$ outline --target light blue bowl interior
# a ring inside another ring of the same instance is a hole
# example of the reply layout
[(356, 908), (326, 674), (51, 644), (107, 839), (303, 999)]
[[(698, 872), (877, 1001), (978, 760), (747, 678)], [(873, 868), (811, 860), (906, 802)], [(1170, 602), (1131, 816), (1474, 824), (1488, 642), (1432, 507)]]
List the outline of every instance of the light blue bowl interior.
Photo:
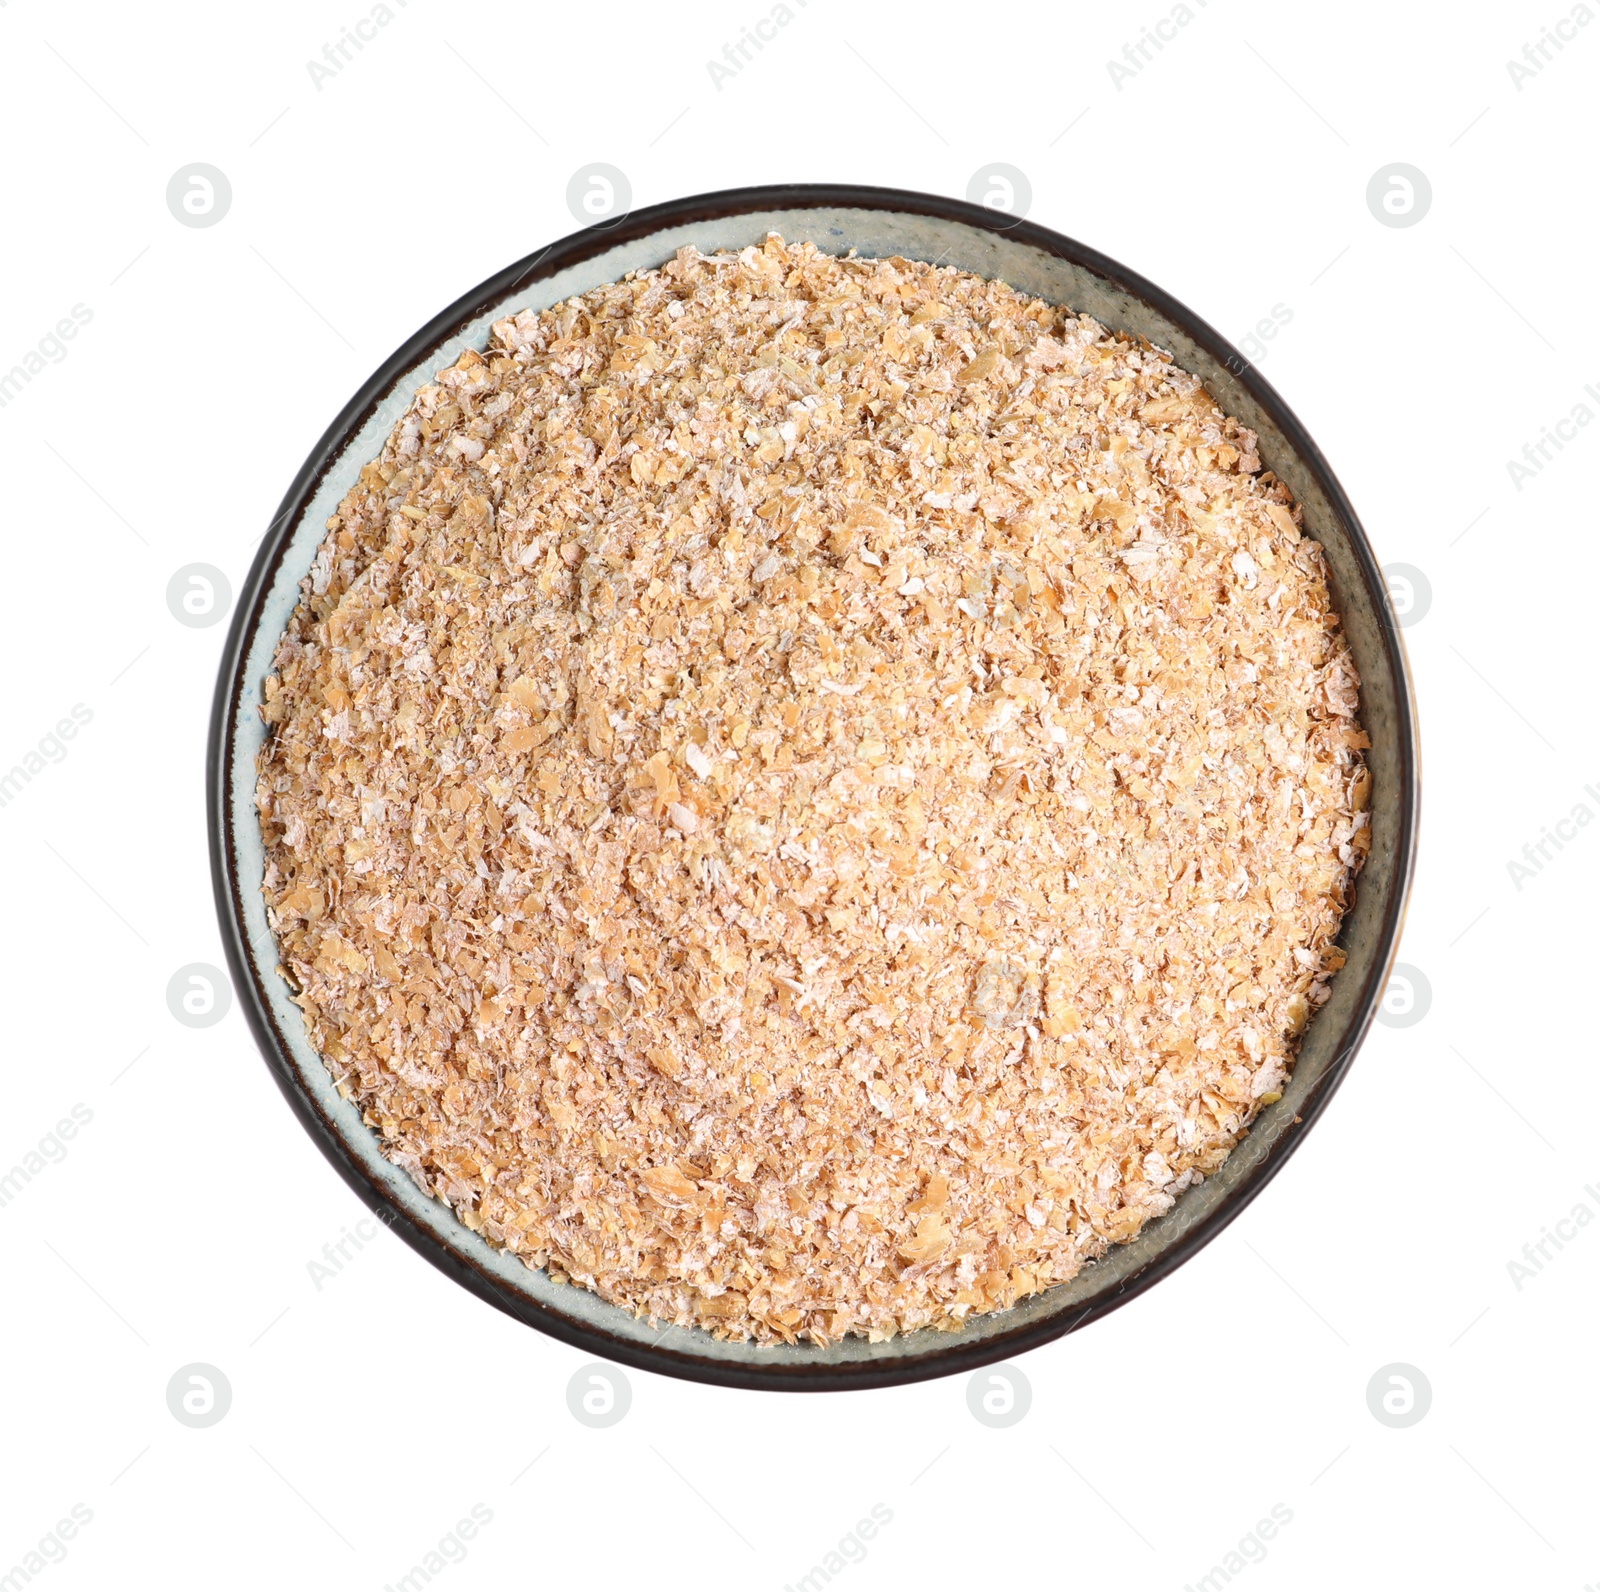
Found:
[[(704, 1360), (775, 1366), (899, 1360), (1002, 1334), (1049, 1316), (1078, 1311), (1115, 1292), (1223, 1207), (1279, 1141), (1325, 1073), (1360, 1035), (1362, 991), (1393, 954), (1384, 909), (1405, 879), (1401, 854), (1403, 678), (1397, 678), (1384, 644), (1385, 617), (1369, 597), (1351, 537), (1308, 468), (1238, 378), (1163, 316), (1097, 275), (1022, 242), (949, 220), (875, 210), (832, 208), (757, 212), (668, 228), (618, 246), (506, 296), (401, 376), (334, 462), (296, 524), (248, 645), (231, 744), (231, 815), (236, 867), (251, 955), (303, 1085), (371, 1179), (442, 1245), (469, 1259), (507, 1291), (531, 1298), (548, 1310), (637, 1344), (680, 1350)], [(253, 796), (257, 758), (266, 734), (257, 709), (279, 637), (288, 623), (330, 516), (383, 445), (417, 390), (468, 348), (484, 348), (492, 322), (524, 308), (542, 309), (634, 271), (659, 266), (687, 243), (707, 253), (759, 244), (771, 230), (837, 254), (894, 255), (952, 265), (1090, 315), (1109, 327), (1145, 336), (1203, 379), (1222, 407), (1259, 433), (1262, 461), (1285, 481), (1303, 506), (1307, 528), (1326, 548), (1337, 601), (1362, 678), (1362, 721), (1372, 740), (1374, 845), (1342, 937), (1350, 960), (1304, 1037), (1297, 1066), (1281, 1101), (1266, 1109), (1220, 1171), (1180, 1196), (1172, 1210), (1071, 1280), (1006, 1310), (973, 1319), (957, 1334), (924, 1330), (876, 1345), (853, 1337), (824, 1348), (721, 1343), (699, 1328), (657, 1327), (575, 1285), (558, 1285), (471, 1231), (387, 1159), (354, 1103), (341, 1099), (283, 979), (261, 892), (264, 854)]]

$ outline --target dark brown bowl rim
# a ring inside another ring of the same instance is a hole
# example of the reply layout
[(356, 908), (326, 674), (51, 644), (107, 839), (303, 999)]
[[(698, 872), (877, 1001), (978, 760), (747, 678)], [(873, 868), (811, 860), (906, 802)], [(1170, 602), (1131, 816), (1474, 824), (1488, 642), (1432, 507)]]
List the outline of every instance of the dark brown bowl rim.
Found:
[[(819, 1391), (899, 1385), (958, 1373), (1002, 1361), (1079, 1329), (1133, 1299), (1191, 1258), (1233, 1221), (1283, 1167), (1341, 1084), (1378, 1008), (1401, 931), (1414, 865), (1421, 781), (1411, 677), (1378, 562), (1350, 502), (1317, 445), (1277, 392), (1224, 337), (1174, 297), (1104, 254), (1037, 224), (952, 198), (878, 187), (836, 184), (780, 184), (727, 190), (673, 200), (573, 234), (495, 273), (427, 323), (371, 374), (322, 436), (295, 477), (264, 536), (238, 600), (224, 646), (210, 722), (206, 769), (209, 846), (215, 901), (228, 965), (246, 1020), (281, 1091), (319, 1149), (370, 1210), (424, 1258), (473, 1294), (529, 1326), (595, 1357), (646, 1371), (727, 1387)], [(1381, 928), (1382, 954), (1374, 958), (1331, 1061), (1291, 1123), (1222, 1204), (1133, 1274), (1115, 1292), (1084, 1305), (969, 1342), (960, 1333), (930, 1334), (929, 1350), (912, 1356), (817, 1365), (739, 1363), (631, 1341), (561, 1314), (513, 1291), (419, 1224), (365, 1169), (301, 1081), (249, 955), (231, 819), (231, 753), (244, 668), (262, 607), (290, 537), (324, 475), (401, 376), (518, 287), (665, 228), (754, 212), (827, 208), (888, 211), (953, 221), (1037, 248), (1083, 268), (1157, 311), (1232, 373), (1276, 425), (1343, 523), (1373, 611), (1384, 616), (1383, 641), (1396, 684), (1399, 808), (1394, 874)]]

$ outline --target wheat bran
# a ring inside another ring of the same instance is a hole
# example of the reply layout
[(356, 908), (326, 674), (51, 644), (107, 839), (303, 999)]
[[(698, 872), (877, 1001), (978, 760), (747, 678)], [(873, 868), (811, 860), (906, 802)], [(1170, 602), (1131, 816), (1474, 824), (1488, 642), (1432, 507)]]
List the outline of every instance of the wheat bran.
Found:
[(1212, 1170), (1284, 1082), (1298, 1035), (1344, 957), (1332, 942), (1369, 838), (1356, 674), (1329, 601), (1322, 555), (1246, 432), (1160, 350), (972, 275), (904, 260), (839, 259), (774, 237), (735, 256), (678, 258), (543, 312), (517, 314), (425, 388), (333, 517), (266, 686), (259, 790), (270, 917), (314, 1042), (393, 1160), (490, 1241), (649, 1317), (772, 1342), (950, 1326), (1070, 1277)]

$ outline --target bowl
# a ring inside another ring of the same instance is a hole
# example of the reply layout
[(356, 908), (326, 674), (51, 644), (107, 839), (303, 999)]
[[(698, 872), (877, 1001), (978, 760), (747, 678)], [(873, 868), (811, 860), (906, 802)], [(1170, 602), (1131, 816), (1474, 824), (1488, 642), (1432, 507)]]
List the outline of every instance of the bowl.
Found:
[[(578, 232), (505, 268), (430, 321), (367, 380), (324, 434), (292, 482), (245, 581), (225, 645), (212, 714), (207, 769), (209, 837), (217, 910), (238, 999), (283, 1094), (324, 1155), (389, 1228), (462, 1286), (520, 1321), (599, 1358), (668, 1375), (735, 1387), (818, 1390), (892, 1385), (973, 1370), (1078, 1330), (1149, 1288), (1208, 1244), (1268, 1184), (1328, 1105), (1376, 1013), (1398, 941), (1413, 868), (1419, 789), (1415, 718), (1404, 648), (1378, 564), (1350, 503), (1306, 430), (1252, 364), (1197, 315), (1153, 284), (1084, 245), (1012, 215), (941, 197), (850, 185), (784, 185), (726, 191), (672, 201)], [(388, 1160), (313, 1048), (282, 972), (261, 893), (264, 851), (254, 799), (263, 682), (330, 515), (423, 383), (467, 348), (484, 346), (492, 321), (526, 306), (539, 309), (664, 261), (688, 243), (708, 253), (760, 243), (770, 230), (830, 252), (944, 262), (1093, 316), (1109, 328), (1149, 339), (1202, 379), (1224, 410), (1258, 433), (1260, 456), (1303, 505), (1306, 530), (1325, 546), (1333, 596), (1362, 679), (1361, 721), (1370, 738), (1372, 848), (1338, 938), (1348, 960), (1306, 1031), (1282, 1099), (1264, 1109), (1217, 1173), (1183, 1193), (1169, 1211), (1067, 1282), (951, 1331), (924, 1328), (879, 1344), (852, 1337), (824, 1347), (721, 1342), (699, 1327), (655, 1326), (575, 1285), (559, 1285), (471, 1231)]]

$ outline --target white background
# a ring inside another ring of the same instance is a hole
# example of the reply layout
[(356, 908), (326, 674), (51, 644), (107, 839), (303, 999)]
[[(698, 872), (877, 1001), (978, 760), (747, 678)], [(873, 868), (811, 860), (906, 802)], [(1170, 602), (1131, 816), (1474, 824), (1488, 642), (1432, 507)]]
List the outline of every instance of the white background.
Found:
[[(1168, 10), (1160, 3), (970, 9), (810, 2), (749, 67), (718, 89), (705, 67), (764, 5), (535, 7), (414, 0), (320, 90), (305, 64), (366, 12), (356, 0), (148, 7), (0, 5), (4, 133), (0, 372), (82, 303), (94, 318), (0, 413), (5, 563), (0, 769), (23, 757), (78, 702), (94, 719), (0, 814), (6, 1005), (0, 1171), (22, 1158), (78, 1102), (93, 1121), (0, 1212), (0, 1576), (80, 1503), (93, 1519), (38, 1576), (47, 1588), (380, 1588), (404, 1575), (476, 1503), (494, 1516), (442, 1587), (782, 1587), (799, 1579), (877, 1502), (894, 1515), (833, 1592), (1000, 1582), (1181, 1592), (1280, 1503), (1294, 1518), (1240, 1576), (1249, 1592), (1357, 1585), (1572, 1589), (1600, 1579), (1593, 1451), (1600, 1224), (1586, 1228), (1518, 1289), (1507, 1264), (1580, 1201), (1600, 1213), (1592, 949), (1600, 829), (1586, 829), (1519, 891), (1506, 864), (1600, 783), (1594, 703), (1594, 426), (1518, 489), (1506, 463), (1599, 384), (1592, 161), (1600, 21), (1518, 87), (1505, 67), (1564, 4), (1281, 6), (1214, 0), (1120, 90), (1105, 63)], [(1331, 458), (1384, 561), (1424, 571), (1432, 606), (1405, 631), (1421, 701), (1426, 790), (1421, 863), (1400, 958), (1426, 974), (1433, 1004), (1412, 1027), (1377, 1027), (1321, 1124), (1266, 1194), (1200, 1257), (1118, 1314), (1025, 1358), (1033, 1407), (1006, 1431), (973, 1420), (961, 1379), (847, 1396), (738, 1394), (632, 1373), (632, 1411), (609, 1431), (575, 1423), (564, 1390), (586, 1358), (501, 1317), (383, 1232), (318, 1291), (307, 1264), (364, 1213), (280, 1099), (238, 1013), (197, 1032), (170, 1017), (164, 989), (181, 964), (222, 961), (206, 867), (202, 775), (206, 717), (223, 628), (184, 629), (166, 609), (168, 577), (202, 560), (239, 583), (298, 463), (361, 380), (425, 319), (500, 266), (572, 230), (567, 179), (593, 160), (627, 172), (637, 205), (746, 182), (843, 179), (960, 195), (982, 162), (1008, 161), (1032, 180), (1032, 216), (1146, 273), (1237, 340), (1278, 304), (1293, 312), (1262, 364)], [(224, 1421), (193, 1431), (167, 1413), (167, 1379), (194, 1360), (222, 1368), (234, 1397)], [(164, 202), (169, 177), (195, 160), (226, 172), (234, 202), (216, 227), (180, 227)], [(1399, 160), (1428, 174), (1433, 207), (1415, 227), (1380, 226), (1364, 200), (1370, 175)], [(1391, 1361), (1419, 1367), (1434, 1395), (1425, 1420), (1395, 1431), (1368, 1413), (1367, 1381)]]

